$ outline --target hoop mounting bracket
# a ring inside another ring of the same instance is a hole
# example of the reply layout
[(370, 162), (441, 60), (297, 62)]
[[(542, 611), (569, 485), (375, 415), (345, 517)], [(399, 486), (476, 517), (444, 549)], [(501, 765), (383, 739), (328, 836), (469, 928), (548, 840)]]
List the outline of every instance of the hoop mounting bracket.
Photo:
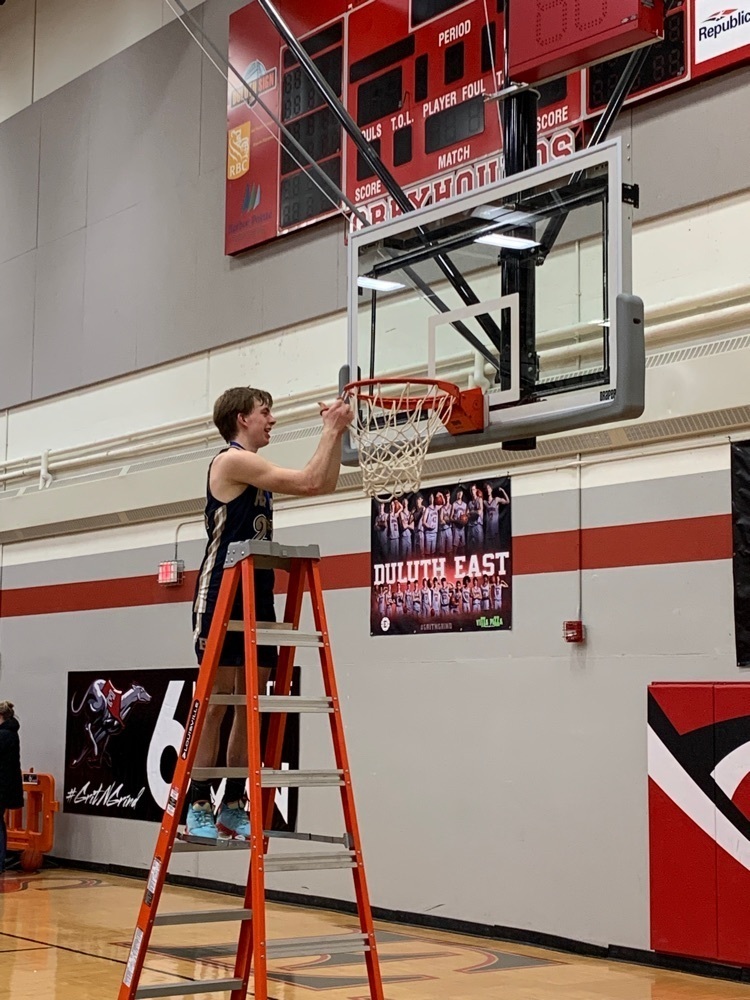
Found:
[(451, 409), (449, 417), (445, 421), (446, 429), (453, 435), (459, 435), (472, 432), (480, 432), (484, 430), (486, 425), (485, 415), (486, 399), (484, 392), (479, 386), (471, 389), (462, 391), (460, 395), (460, 400), (456, 401)]

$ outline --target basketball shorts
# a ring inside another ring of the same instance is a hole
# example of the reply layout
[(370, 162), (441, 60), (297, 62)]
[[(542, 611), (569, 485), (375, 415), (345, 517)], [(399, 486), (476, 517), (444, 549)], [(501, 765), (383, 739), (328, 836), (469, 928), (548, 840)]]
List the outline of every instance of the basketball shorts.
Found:
[[(219, 662), (220, 666), (238, 667), (245, 665), (244, 632), (227, 632)], [(209, 605), (205, 612), (197, 615), (193, 613), (194, 645), (198, 665), (201, 664), (213, 616), (213, 606)], [(256, 592), (256, 617), (259, 622), (275, 622), (276, 618), (272, 592), (268, 595)], [(267, 646), (258, 646), (258, 663), (261, 668), (274, 669), (277, 663), (278, 655), (277, 647)], [(237, 600), (232, 612), (232, 620), (242, 620), (242, 607), (241, 600)]]

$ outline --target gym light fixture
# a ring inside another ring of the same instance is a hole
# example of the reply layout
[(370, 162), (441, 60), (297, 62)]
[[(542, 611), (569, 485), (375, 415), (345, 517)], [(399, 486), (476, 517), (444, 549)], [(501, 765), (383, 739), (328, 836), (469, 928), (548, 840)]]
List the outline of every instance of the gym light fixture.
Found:
[(380, 291), (393, 291), (407, 287), (403, 284), (398, 282), (361, 276), (357, 278), (358, 287)]
[(501, 234), (493, 233), (477, 238), (475, 242), (509, 249), (522, 250), (531, 249), (540, 246), (539, 242), (535, 240), (517, 237), (508, 236)]

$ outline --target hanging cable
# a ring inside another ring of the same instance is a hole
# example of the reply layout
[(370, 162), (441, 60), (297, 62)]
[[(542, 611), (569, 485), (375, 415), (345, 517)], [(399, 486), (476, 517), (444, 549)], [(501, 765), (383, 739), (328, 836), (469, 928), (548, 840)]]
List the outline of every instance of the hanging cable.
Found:
[[(258, 121), (301, 170), (305, 173), (339, 214), (349, 221), (347, 213), (341, 206), (342, 201), (363, 225), (368, 226), (369, 221), (347, 196), (330, 178), (271, 110), (259, 95), (211, 40), (180, 0), (175, 0), (179, 10), (173, 6), (172, 0), (163, 0), (208, 60), (217, 70), (233, 91), (246, 102), (248, 94), (260, 107), (292, 145), (307, 162), (309, 170), (282, 141), (280, 135), (275, 132), (252, 105), (247, 105)], [(216, 56), (240, 82), (241, 90), (230, 80), (228, 72), (222, 68), (208, 50), (207, 45), (212, 49)], [(205, 45), (189, 26), (188, 20), (205, 40)], [(323, 178), (327, 186), (327, 191), (316, 178), (315, 173)], [(331, 190), (336, 194), (335, 198), (330, 194)]]

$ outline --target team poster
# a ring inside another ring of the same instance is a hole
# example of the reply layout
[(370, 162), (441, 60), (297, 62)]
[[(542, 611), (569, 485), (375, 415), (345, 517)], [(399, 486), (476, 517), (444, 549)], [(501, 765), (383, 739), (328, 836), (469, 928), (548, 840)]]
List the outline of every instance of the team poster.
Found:
[(373, 499), (372, 514), (371, 635), (415, 634), (439, 632), (457, 632), (511, 629), (512, 615), (511, 506), (510, 477), (503, 477), (421, 490), (386, 503)]

